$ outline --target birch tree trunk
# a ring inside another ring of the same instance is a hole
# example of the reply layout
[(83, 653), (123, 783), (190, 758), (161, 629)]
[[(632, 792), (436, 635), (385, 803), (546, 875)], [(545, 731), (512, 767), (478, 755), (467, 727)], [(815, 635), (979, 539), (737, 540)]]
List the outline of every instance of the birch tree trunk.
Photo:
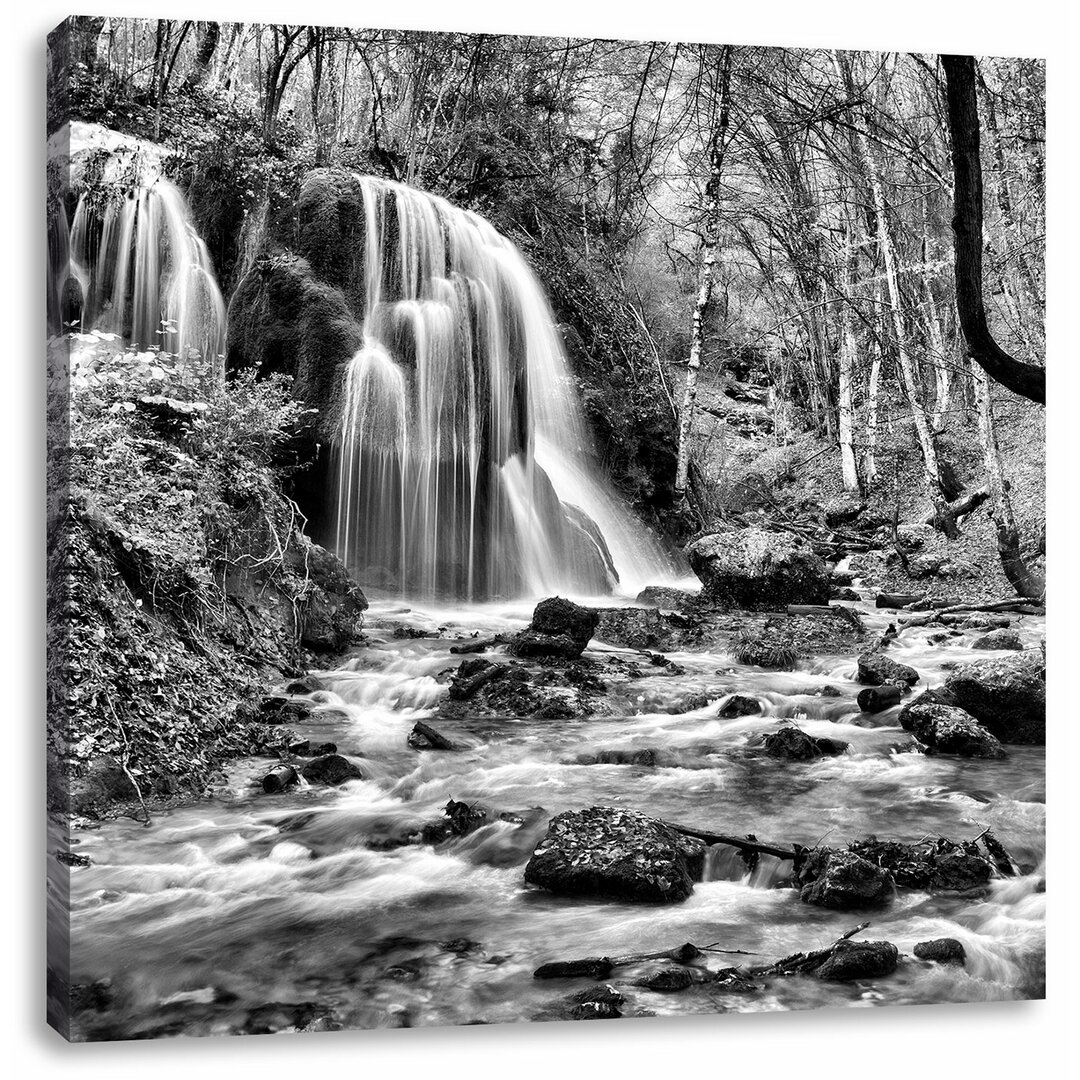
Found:
[(851, 305), (855, 289), (855, 252), (850, 223), (845, 233), (844, 281), (846, 294), (841, 303), (841, 335), (839, 355), (838, 390), (838, 428), (843, 484), (846, 491), (857, 492), (860, 488), (859, 477), (853, 442), (854, 415), (853, 396), (854, 373), (857, 349), (855, 330)]
[(688, 482), (690, 437), (705, 330), (705, 323), (712, 297), (715, 264), (719, 246), (720, 224), (720, 183), (727, 130), (730, 116), (729, 94), (732, 46), (723, 46), (718, 128), (711, 135), (709, 158), (710, 173), (706, 187), (705, 234), (697, 294), (692, 319), (690, 353), (687, 362), (686, 380), (679, 421), (674, 499), (676, 510), (685, 508)]
[(1021, 554), (1019, 534), (1002, 470), (994, 423), (988, 376), (971, 361), (970, 368), (974, 383), (979, 415), (979, 424), (992, 511), (996, 529), (998, 549), (1004, 573), (1019, 596), (1040, 599), (1045, 596), (1045, 580), (1041, 574), (1027, 566)]
[[(955, 522), (949, 510), (934, 442), (920, 397), (903, 316), (903, 299), (900, 292), (897, 265), (879, 167), (865, 129), (865, 121), (856, 108), (851, 113), (858, 152), (870, 186), (877, 222), (878, 240), (885, 266), (893, 330), (904, 392), (911, 410), (917, 437), (923, 457), (924, 471), (938, 526), (950, 537), (956, 534)], [(833, 54), (838, 73), (851, 99), (856, 99), (849, 57), (838, 51)]]

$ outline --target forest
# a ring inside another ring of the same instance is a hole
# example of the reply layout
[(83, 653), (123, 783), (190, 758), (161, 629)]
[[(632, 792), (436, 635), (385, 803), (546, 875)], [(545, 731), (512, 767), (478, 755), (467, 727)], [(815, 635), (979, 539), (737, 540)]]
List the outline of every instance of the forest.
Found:
[[(1045, 657), (1045, 63), (1035, 59), (86, 16), (69, 18), (49, 37), (48, 172), (50, 933), (50, 1020), (74, 1039), (596, 1018), (853, 1004), (864, 990), (884, 1004), (1043, 996)], [(337, 920), (363, 919), (360, 940), (339, 941)]]

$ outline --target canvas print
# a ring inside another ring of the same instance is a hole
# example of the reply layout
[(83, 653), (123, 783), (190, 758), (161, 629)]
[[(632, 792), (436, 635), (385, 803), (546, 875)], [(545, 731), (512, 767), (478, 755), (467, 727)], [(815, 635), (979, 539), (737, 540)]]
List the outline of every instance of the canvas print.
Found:
[(606, 1019), (1041, 998), (1044, 994), (1045, 490), (1045, 66), (1039, 59), (84, 16), (68, 18), (48, 37), (47, 352), (49, 386), (48, 1019), (68, 1039), (86, 1041)]

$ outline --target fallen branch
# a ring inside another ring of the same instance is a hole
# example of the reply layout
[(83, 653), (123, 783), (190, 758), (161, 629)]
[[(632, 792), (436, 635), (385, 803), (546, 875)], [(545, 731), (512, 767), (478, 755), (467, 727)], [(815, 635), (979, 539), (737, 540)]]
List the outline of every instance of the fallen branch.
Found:
[(848, 931), (826, 948), (807, 952), (801, 952), (785, 957), (771, 965), (752, 969), (750, 973), (754, 975), (787, 975), (804, 973), (815, 970), (823, 964), (836, 946), (866, 929), (871, 922), (864, 922)]
[(761, 843), (755, 840), (736, 837), (688, 827), (665, 821), (665, 825), (674, 831), (686, 836), (698, 839), (709, 845), (719, 844), (736, 847), (743, 851), (770, 855), (783, 860), (798, 860), (805, 849), (797, 844), (789, 849)]
[[(982, 486), (967, 493), (948, 505), (947, 510), (954, 517), (969, 513), (976, 509), (989, 498), (989, 489)], [(935, 515), (931, 515), (923, 520), (923, 524), (934, 525)]]

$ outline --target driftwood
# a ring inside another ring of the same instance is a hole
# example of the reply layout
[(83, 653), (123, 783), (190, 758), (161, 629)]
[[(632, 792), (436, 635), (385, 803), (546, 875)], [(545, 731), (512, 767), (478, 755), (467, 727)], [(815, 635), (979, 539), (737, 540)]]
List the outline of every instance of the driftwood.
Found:
[(674, 831), (687, 836), (698, 839), (709, 845), (719, 844), (736, 847), (745, 852), (771, 855), (782, 860), (798, 860), (803, 850), (798, 844), (789, 849), (761, 843), (751, 838), (742, 838), (679, 825), (666, 821), (662, 823)]
[(921, 601), (926, 596), (915, 594), (901, 594), (879, 593), (875, 600), (875, 608), (882, 608), (906, 609), (911, 604)]
[(435, 729), (422, 721), (417, 721), (407, 739), (408, 745), (414, 749), (455, 750), (455, 745)]
[(451, 646), (449, 651), (453, 654), (470, 654), (483, 652), (505, 641), (500, 635), (494, 637), (485, 639), (468, 640)]
[(262, 779), (263, 792), (272, 793), (280, 792), (298, 783), (299, 779), (296, 769), (291, 765), (283, 762), (273, 767)]
[[(985, 486), (970, 491), (948, 505), (947, 509), (954, 518), (971, 512), (976, 509), (989, 498), (989, 490)], [(935, 521), (935, 514), (923, 519), (923, 524), (933, 525)]]

